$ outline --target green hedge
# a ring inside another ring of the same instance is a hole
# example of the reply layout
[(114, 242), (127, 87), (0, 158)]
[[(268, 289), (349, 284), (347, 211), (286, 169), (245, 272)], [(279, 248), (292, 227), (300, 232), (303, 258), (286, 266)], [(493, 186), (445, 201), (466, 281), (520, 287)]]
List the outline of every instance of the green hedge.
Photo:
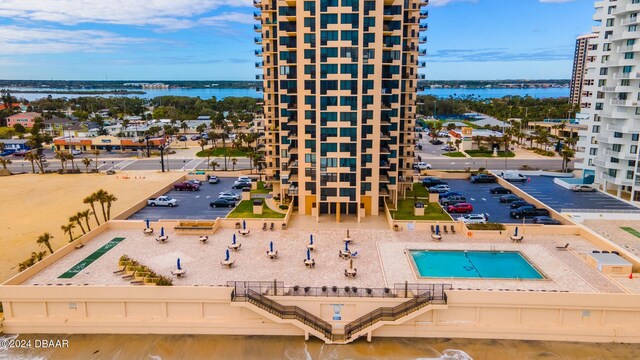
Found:
[(467, 227), (470, 230), (506, 230), (506, 229), (505, 225), (498, 223), (488, 223), (484, 224), (468, 224)]

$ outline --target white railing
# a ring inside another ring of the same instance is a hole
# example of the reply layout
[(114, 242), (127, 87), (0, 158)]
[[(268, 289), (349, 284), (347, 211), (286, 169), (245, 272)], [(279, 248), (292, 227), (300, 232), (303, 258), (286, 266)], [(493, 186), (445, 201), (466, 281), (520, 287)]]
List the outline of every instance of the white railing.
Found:
[(562, 213), (605, 213), (628, 214), (640, 214), (640, 209), (638, 210), (631, 210), (609, 209), (581, 209), (563, 208), (559, 211)]

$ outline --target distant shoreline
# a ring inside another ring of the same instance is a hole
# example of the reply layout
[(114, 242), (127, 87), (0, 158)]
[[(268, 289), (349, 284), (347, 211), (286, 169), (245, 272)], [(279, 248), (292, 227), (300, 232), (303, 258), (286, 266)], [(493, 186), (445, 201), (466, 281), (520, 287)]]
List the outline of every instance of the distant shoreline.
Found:
[(80, 91), (66, 90), (25, 90), (5, 89), (1, 89), (0, 91), (7, 91), (15, 94), (26, 93), (49, 94), (59, 94), (82, 95), (106, 95), (110, 94), (119, 95), (125, 95), (138, 94), (143, 95), (147, 93), (143, 91), (133, 90), (94, 90), (86, 91), (78, 90)]

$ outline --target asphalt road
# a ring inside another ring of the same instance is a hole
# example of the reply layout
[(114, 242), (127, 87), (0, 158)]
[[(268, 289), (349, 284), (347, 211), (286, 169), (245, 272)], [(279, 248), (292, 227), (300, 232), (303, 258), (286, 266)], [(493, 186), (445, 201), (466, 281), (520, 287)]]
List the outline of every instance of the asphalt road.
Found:
[(234, 178), (220, 178), (219, 184), (210, 184), (203, 182), (199, 191), (176, 191), (172, 190), (165, 194), (172, 197), (178, 201), (178, 206), (173, 208), (167, 207), (155, 207), (147, 206), (128, 218), (128, 220), (143, 220), (148, 219), (152, 221), (162, 219), (209, 219), (213, 220), (219, 217), (224, 218), (234, 208), (210, 208), (209, 203), (218, 198), (219, 192), (228, 191), (240, 194), (241, 190), (230, 189), (236, 179)]

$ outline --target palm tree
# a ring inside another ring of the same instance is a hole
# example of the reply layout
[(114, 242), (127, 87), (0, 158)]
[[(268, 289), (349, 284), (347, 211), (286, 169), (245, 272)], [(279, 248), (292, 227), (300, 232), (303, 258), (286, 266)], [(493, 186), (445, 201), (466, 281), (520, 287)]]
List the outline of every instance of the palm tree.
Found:
[(476, 141), (477, 149), (479, 150), (481, 146), (481, 143), (483, 139), (483, 137), (479, 136), (473, 136), (472, 139), (475, 143)]
[(86, 172), (88, 173), (89, 172), (88, 169), (91, 164), (92, 160), (93, 159), (87, 158), (86, 157), (82, 159), (83, 164), (86, 168)]
[(7, 170), (7, 165), (9, 165), (13, 162), (9, 159), (5, 158), (0, 158), (0, 165), (2, 165), (4, 170)]
[(51, 246), (50, 241), (54, 237), (49, 233), (47, 232), (37, 238), (37, 244), (41, 244), (40, 245), (45, 247), (49, 250), (52, 255), (54, 252)]
[(578, 138), (574, 137), (570, 137), (565, 140), (566, 145), (568, 145), (572, 148), (571, 149), (575, 150), (575, 147), (578, 141)]
[(215, 161), (211, 161), (210, 164), (214, 172), (216, 169), (219, 165), (216, 161)]
[(116, 196), (112, 194), (108, 193), (105, 196), (105, 200), (107, 204), (107, 220), (111, 219), (110, 218), (110, 212), (112, 204), (112, 203), (118, 200)]
[(64, 172), (66, 172), (66, 162), (68, 158), (67, 153), (63, 151), (56, 151), (55, 154), (55, 158), (60, 160), (63, 173)]
[(74, 224), (70, 222), (69, 224), (60, 226), (62, 231), (66, 234), (68, 233), (70, 238), (69, 241), (69, 242), (73, 242), (73, 238), (72, 229), (75, 228), (75, 224)]
[(235, 171), (235, 166), (238, 160), (238, 159), (234, 157), (234, 158), (231, 159), (232, 165), (232, 171)]
[(101, 208), (102, 208), (103, 218), (105, 222), (108, 220), (106, 214), (107, 214), (105, 209), (106, 197), (109, 193), (102, 189), (100, 189), (94, 193), (97, 201), (100, 202)]
[(95, 210), (95, 203), (97, 200), (95, 193), (88, 196), (83, 199), (83, 203), (88, 204), (90, 204), (92, 210), (91, 212), (94, 216), (98, 226), (100, 225), (100, 223), (97, 214)]
[(569, 148), (568, 147), (564, 147), (561, 151), (562, 161), (562, 169), (563, 171), (567, 171), (568, 167), (569, 164), (575, 154), (575, 152)]
[(77, 212), (77, 213), (69, 218), (69, 221), (73, 223), (74, 222), (78, 224), (81, 229), (81, 231), (84, 233), (82, 234), (86, 234), (86, 232), (83, 226), (81, 221), (83, 218), (82, 214), (81, 212)]
[(32, 252), (32, 253), (31, 257), (37, 262), (41, 261), (46, 255), (46, 251), (41, 251), (37, 252)]
[(93, 214), (91, 210), (89, 209), (87, 209), (87, 210), (79, 212), (78, 213), (78, 214), (80, 218), (85, 220), (85, 223), (87, 227), (87, 231), (91, 231), (89, 220), (90, 216)]
[(97, 173), (98, 169), (98, 158), (100, 154), (100, 150), (96, 148), (96, 149), (91, 152), (94, 156), (95, 154), (95, 170)]
[(36, 162), (39, 158), (39, 156), (35, 153), (31, 151), (25, 154), (25, 159), (31, 163), (33, 173), (35, 174), (35, 167), (34, 162)]

